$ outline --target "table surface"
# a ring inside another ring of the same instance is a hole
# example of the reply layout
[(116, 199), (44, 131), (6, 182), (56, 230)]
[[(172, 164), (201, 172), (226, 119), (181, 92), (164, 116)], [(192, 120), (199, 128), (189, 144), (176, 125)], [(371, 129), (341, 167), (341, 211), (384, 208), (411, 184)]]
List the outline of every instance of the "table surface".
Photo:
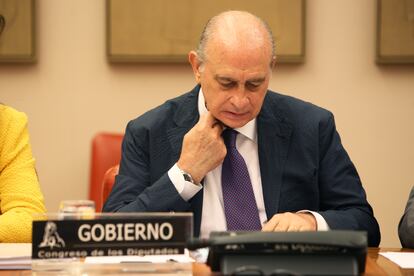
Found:
[[(385, 252), (389, 251), (396, 252), (413, 252), (413, 250), (396, 248), (369, 248), (368, 253), (365, 272), (363, 275), (414, 275), (414, 269), (402, 269), (396, 264), (384, 257), (378, 254), (381, 252)], [(199, 263), (195, 263), (193, 266), (193, 275), (221, 275), (217, 273), (212, 273), (210, 269), (207, 265)], [(8, 270), (0, 270), (0, 276), (6, 276), (31, 275), (31, 270), (18, 270), (14, 271)]]
[(393, 262), (379, 254), (379, 252), (385, 252), (389, 251), (394, 252), (412, 252), (414, 251), (409, 249), (393, 248), (369, 248), (368, 253), (365, 274), (363, 275), (414, 275), (414, 269), (403, 269)]

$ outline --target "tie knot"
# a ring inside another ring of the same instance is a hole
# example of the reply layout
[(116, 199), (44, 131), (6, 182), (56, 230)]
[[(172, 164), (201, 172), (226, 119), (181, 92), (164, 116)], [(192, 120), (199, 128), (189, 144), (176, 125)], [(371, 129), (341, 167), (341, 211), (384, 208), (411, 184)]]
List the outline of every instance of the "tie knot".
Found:
[(224, 130), (222, 135), (226, 146), (228, 148), (232, 147), (235, 148), (236, 146), (236, 137), (238, 133), (238, 132), (233, 129), (229, 128), (228, 128)]

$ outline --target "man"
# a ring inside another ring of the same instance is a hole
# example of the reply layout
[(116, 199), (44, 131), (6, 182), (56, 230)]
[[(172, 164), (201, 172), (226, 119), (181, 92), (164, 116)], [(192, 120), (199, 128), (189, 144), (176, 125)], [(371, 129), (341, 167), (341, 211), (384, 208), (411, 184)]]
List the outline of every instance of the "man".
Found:
[(123, 142), (120, 169), (114, 188), (104, 207), (104, 211), (134, 211), (138, 212), (157, 211), (188, 211), (194, 213), (195, 234), (206, 238), (211, 231), (232, 230), (297, 231), (337, 229), (367, 230), (370, 246), (378, 246), (380, 239), (379, 226), (368, 203), (355, 168), (341, 144), (331, 113), (311, 104), (267, 90), (275, 60), (274, 45), (271, 32), (263, 21), (248, 12), (228, 11), (214, 17), (206, 24), (197, 51), (189, 52), (189, 59), (198, 85), (190, 92), (167, 102), (132, 121), (128, 124)]
[(398, 230), (400, 240), (403, 247), (408, 248), (413, 248), (414, 250), (414, 186), (411, 190), (408, 201), (407, 202), (404, 214), (401, 219), (399, 223)]

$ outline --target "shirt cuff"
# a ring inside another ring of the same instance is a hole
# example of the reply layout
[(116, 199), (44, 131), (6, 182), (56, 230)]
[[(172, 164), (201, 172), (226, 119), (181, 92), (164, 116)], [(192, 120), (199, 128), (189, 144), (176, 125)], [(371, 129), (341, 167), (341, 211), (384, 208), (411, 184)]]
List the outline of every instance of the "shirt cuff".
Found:
[(181, 171), (178, 167), (176, 163), (168, 172), (168, 175), (171, 181), (182, 198), (187, 201), (192, 198), (195, 194), (201, 190), (203, 186), (200, 184), (194, 184), (191, 182), (185, 180)]
[(319, 213), (307, 210), (300, 210), (302, 211), (298, 211), (298, 213), (311, 213), (314, 217), (316, 221), (317, 225), (317, 231), (326, 231), (330, 230), (330, 229), (325, 219)]

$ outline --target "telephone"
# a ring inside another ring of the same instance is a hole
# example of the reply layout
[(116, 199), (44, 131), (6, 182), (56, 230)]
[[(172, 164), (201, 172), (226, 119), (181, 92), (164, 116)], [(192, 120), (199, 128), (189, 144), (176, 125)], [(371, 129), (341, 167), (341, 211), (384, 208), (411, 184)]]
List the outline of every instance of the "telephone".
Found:
[(210, 248), (207, 263), (213, 271), (220, 271), (225, 275), (358, 275), (364, 272), (367, 250), (367, 237), (366, 232), (358, 231), (326, 231), (322, 232), (213, 232), (208, 242)]

